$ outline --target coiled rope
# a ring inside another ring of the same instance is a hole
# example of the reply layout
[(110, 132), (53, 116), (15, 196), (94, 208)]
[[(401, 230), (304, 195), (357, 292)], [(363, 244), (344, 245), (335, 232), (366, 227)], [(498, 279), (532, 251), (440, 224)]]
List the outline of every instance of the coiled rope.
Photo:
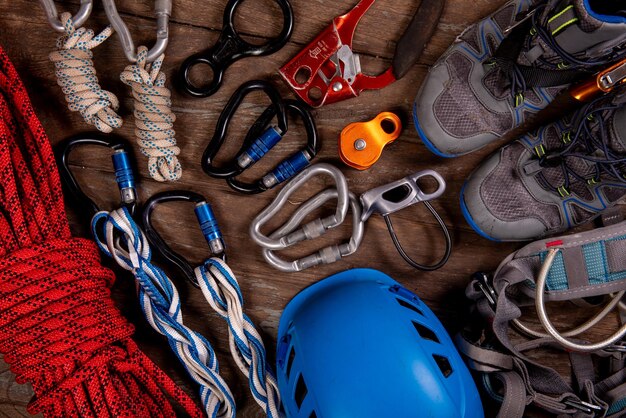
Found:
[(180, 154), (180, 148), (176, 145), (175, 132), (173, 128), (173, 124), (176, 118), (171, 109), (171, 92), (165, 85), (166, 77), (161, 68), (164, 58), (164, 54), (151, 63), (147, 63), (148, 48), (142, 46), (138, 48), (136, 64), (127, 66), (121, 75), (121, 81), (131, 87), (134, 100), (135, 132), (142, 153), (149, 158), (148, 165), (149, 173), (152, 178), (160, 182), (178, 180), (182, 174), (182, 168), (177, 156)]
[(30, 382), (36, 395), (27, 408), (30, 413), (41, 413), (49, 417), (176, 417), (176, 412), (169, 399), (173, 399), (191, 416), (201, 416), (202, 412), (185, 393), (141, 352), (131, 338), (133, 328), (118, 311), (110, 297), (110, 287), (114, 281), (113, 272), (101, 266), (96, 246), (90, 241), (71, 237), (64, 209), (60, 183), (52, 151), (46, 135), (32, 108), (25, 89), (4, 51), (0, 48), (0, 349), (19, 383)]
[(210, 306), (224, 319), (228, 322), (230, 350), (233, 358), (242, 373), (248, 377), (251, 391), (256, 401), (263, 409), (268, 417), (279, 418), (279, 411), (280, 399), (276, 379), (266, 360), (266, 351), (261, 337), (250, 318), (243, 311), (243, 297), (238, 283), (231, 269), (223, 260), (216, 258), (211, 258), (203, 265), (196, 268), (194, 272), (202, 292)]
[[(161, 269), (151, 263), (151, 250), (145, 234), (139, 229), (126, 208), (121, 208), (109, 213), (100, 211), (92, 220), (92, 229), (98, 245), (105, 254), (112, 258), (123, 268), (132, 272), (135, 276), (140, 304), (143, 314), (152, 327), (167, 338), (171, 348), (185, 367), (190, 375), (200, 386), (200, 395), (208, 417), (235, 417), (236, 408), (233, 397), (228, 387), (219, 374), (219, 366), (215, 353), (210, 344), (202, 335), (191, 330), (184, 325), (179, 296), (174, 284)], [(104, 239), (99, 237), (102, 232)]]
[(57, 50), (52, 52), (49, 57), (56, 67), (55, 74), (65, 96), (70, 110), (79, 112), (87, 123), (94, 126), (100, 131), (108, 133), (122, 126), (123, 122), (120, 116), (116, 113), (119, 107), (119, 101), (114, 94), (101, 88), (92, 59), (93, 55), (91, 50), (99, 45), (111, 36), (114, 30), (109, 26), (96, 36), (92, 29), (81, 28), (75, 29), (71, 13), (62, 13), (60, 17), (65, 29), (65, 34), (57, 39)]

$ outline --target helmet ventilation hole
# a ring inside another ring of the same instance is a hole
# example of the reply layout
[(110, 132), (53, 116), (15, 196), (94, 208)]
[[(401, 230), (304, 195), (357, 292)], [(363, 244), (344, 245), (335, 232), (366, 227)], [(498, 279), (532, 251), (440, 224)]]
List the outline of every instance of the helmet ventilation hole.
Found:
[(413, 324), (415, 328), (421, 337), (424, 339), (432, 341), (436, 343), (440, 343), (439, 339), (433, 331), (427, 327), (417, 322), (413, 321)]
[(303, 378), (302, 374), (300, 374), (297, 381), (294, 396), (298, 408), (299, 410), (304, 400), (308, 393), (308, 390), (305, 382)]
[(435, 354), (432, 354), (433, 358), (437, 364), (444, 377), (448, 377), (451, 375), (453, 371), (448, 359), (446, 357)]
[(314, 410), (309, 416), (309, 418), (317, 418), (317, 416)]
[(287, 379), (289, 379), (293, 363), (293, 362), (295, 358), (295, 348), (292, 346), (290, 350), (290, 354), (289, 355), (287, 364), (286, 373)]
[(412, 304), (403, 299), (397, 298), (398, 303), (403, 307), (408, 309), (412, 310), (422, 316), (423, 316), (423, 314), (421, 310), (420, 310)]

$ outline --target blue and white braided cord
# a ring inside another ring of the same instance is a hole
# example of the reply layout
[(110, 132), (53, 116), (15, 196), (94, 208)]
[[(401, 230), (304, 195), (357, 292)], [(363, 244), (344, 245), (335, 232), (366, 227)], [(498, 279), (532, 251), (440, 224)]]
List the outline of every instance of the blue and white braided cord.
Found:
[[(179, 295), (173, 283), (162, 270), (151, 263), (152, 254), (146, 237), (136, 224), (126, 208), (121, 208), (109, 213), (99, 211), (92, 220), (92, 232), (99, 247), (107, 256), (111, 257), (123, 268), (132, 272), (135, 277), (140, 304), (143, 314), (153, 329), (166, 337), (170, 346), (190, 375), (200, 386), (200, 396), (207, 415), (212, 418), (223, 417), (235, 418), (236, 409), (235, 402), (229, 388), (219, 374), (219, 366), (215, 353), (210, 344), (203, 336), (186, 327), (183, 322)], [(105, 240), (101, 239), (99, 232), (104, 233)]]
[(150, 176), (157, 181), (176, 181), (182, 176), (182, 168), (177, 156), (180, 154), (180, 149), (176, 144), (175, 133), (173, 126), (176, 117), (172, 110), (171, 93), (169, 89), (165, 87), (166, 76), (161, 70), (164, 58), (164, 54), (151, 63), (147, 63), (147, 48), (142, 46), (138, 48), (136, 64), (127, 66), (120, 76), (122, 82), (131, 87), (134, 100), (135, 134), (142, 153), (149, 158), (148, 167)]
[(109, 38), (114, 31), (109, 26), (96, 36), (92, 30), (83, 28), (75, 29), (71, 13), (62, 13), (60, 17), (65, 29), (65, 34), (57, 39), (57, 49), (50, 54), (49, 58), (54, 64), (56, 68), (55, 75), (65, 95), (70, 111), (78, 111), (86, 122), (94, 126), (100, 131), (107, 133), (122, 126), (123, 122), (120, 116), (116, 112), (119, 107), (119, 101), (114, 94), (101, 88), (92, 59), (93, 55), (91, 50)]
[(279, 418), (279, 412), (280, 398), (276, 379), (266, 359), (266, 351), (261, 337), (250, 318), (243, 311), (243, 297), (238, 283), (231, 269), (222, 259), (212, 258), (194, 270), (195, 276), (207, 301), (214, 310), (228, 322), (230, 349), (232, 356), (243, 374), (248, 377), (250, 388), (255, 400), (264, 410), (268, 417)]

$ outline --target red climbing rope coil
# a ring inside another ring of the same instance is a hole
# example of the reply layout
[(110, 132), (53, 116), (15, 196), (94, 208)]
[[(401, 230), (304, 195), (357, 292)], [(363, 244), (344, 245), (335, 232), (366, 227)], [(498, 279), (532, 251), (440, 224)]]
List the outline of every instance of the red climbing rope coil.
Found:
[(202, 416), (200, 409), (174, 382), (142, 353), (131, 338), (133, 328), (114, 306), (109, 290), (115, 279), (111, 271), (101, 266), (97, 248), (91, 241), (71, 237), (64, 209), (61, 188), (53, 154), (47, 137), (33, 110), (25, 89), (7, 56), (0, 46), (0, 351), (16, 376), (18, 383), (31, 382), (35, 395), (27, 411), (53, 417), (176, 417), (172, 399), (191, 416)]

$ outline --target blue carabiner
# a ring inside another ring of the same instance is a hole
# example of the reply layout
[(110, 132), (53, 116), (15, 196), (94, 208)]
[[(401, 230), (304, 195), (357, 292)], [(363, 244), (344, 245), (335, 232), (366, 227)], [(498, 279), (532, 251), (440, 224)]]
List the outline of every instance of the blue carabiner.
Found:
[(78, 146), (91, 145), (110, 148), (113, 152), (111, 156), (116, 180), (120, 193), (120, 205), (128, 209), (132, 215), (135, 211), (137, 202), (137, 196), (134, 172), (134, 166), (131, 162), (131, 154), (130, 147), (122, 138), (112, 135), (104, 135), (96, 133), (87, 133), (71, 137), (60, 143), (55, 149), (55, 153), (61, 178), (65, 186), (78, 202), (93, 215), (101, 210), (96, 203), (84, 193), (69, 167), (69, 156)]
[(189, 191), (176, 190), (158, 193), (154, 195), (146, 201), (142, 214), (142, 225), (146, 236), (151, 246), (157, 249), (166, 260), (179, 268), (180, 270), (195, 287), (200, 287), (195, 276), (194, 269), (188, 261), (182, 256), (174, 251), (165, 241), (153, 226), (151, 220), (152, 215), (155, 209), (158, 205), (170, 202), (190, 202), (195, 203), (195, 213), (203, 235), (210, 249), (212, 256), (220, 258), (225, 261), (226, 257), (225, 250), (225, 246), (222, 234), (219, 228), (217, 220), (210, 205), (203, 196), (197, 193)]

